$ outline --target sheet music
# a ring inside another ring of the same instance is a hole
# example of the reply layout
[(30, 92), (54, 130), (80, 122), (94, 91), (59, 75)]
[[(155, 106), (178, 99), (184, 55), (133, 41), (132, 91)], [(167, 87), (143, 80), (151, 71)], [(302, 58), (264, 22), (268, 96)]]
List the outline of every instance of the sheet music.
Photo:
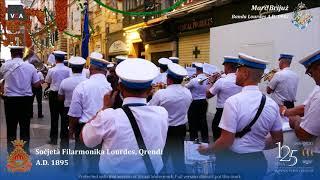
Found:
[(220, 72), (219, 68), (216, 66), (211, 64), (205, 63), (203, 65), (203, 71), (205, 74), (209, 74), (210, 75), (217, 72)]
[(196, 74), (196, 68), (190, 67), (186, 67), (187, 72), (189, 77), (190, 77), (195, 74)]
[[(195, 161), (204, 161), (209, 160), (209, 156), (205, 156), (200, 154), (197, 150), (200, 144), (196, 144), (192, 141), (186, 141), (184, 142), (185, 156), (185, 163), (187, 164), (191, 164)], [(208, 143), (200, 143), (203, 145), (208, 145)]]
[(282, 129), (285, 133), (285, 131), (291, 131), (292, 129), (290, 127), (289, 123), (289, 119), (286, 117), (281, 117), (282, 127)]

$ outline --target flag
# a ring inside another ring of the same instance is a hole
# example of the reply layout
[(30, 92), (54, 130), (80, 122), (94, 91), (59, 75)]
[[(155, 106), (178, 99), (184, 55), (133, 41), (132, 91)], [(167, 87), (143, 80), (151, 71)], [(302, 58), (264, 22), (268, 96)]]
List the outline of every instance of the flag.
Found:
[(87, 59), (89, 53), (88, 46), (90, 36), (89, 29), (89, 24), (88, 9), (88, 5), (86, 5), (84, 15), (85, 15), (84, 20), (82, 36), (82, 43), (81, 50), (81, 54), (84, 59)]

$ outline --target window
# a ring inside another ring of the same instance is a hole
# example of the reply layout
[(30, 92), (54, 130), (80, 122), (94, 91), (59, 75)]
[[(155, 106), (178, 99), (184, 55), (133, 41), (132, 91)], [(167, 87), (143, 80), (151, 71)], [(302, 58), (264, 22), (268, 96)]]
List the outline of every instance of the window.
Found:
[(124, 0), (123, 5), (124, 10), (129, 11), (137, 8), (144, 5), (144, 0)]

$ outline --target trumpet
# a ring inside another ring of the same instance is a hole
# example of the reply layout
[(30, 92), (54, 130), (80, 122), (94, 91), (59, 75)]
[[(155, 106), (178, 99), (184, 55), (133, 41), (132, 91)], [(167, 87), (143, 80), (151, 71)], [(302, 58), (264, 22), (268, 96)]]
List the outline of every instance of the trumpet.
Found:
[(224, 74), (224, 73), (222, 70), (221, 72), (217, 72), (212, 74), (213, 75), (207, 75), (207, 77), (203, 79), (198, 79), (198, 83), (201, 85), (207, 80), (209, 80), (207, 84), (212, 84), (216, 82), (220, 77), (221, 79), (222, 74)]
[(264, 73), (262, 77), (260, 78), (263, 79), (265, 81), (269, 81), (270, 82), (275, 74), (276, 73), (280, 70), (277, 68), (276, 68), (271, 70), (267, 73)]

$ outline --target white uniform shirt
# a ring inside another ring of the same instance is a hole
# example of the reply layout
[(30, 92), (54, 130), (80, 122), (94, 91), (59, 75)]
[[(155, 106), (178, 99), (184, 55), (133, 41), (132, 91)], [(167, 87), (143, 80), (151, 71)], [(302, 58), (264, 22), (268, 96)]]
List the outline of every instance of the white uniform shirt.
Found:
[(83, 68), (82, 75), (83, 75), (87, 78), (91, 77), (90, 76), (90, 73), (89, 69)]
[(89, 79), (84, 81), (79, 84), (78, 85), (73, 92), (72, 98), (68, 115), (72, 117), (76, 117), (80, 118), (79, 122), (85, 123), (89, 120), (94, 116), (95, 116), (98, 111), (102, 109), (103, 105), (103, 103), (104, 95), (111, 92), (112, 88), (110, 84), (107, 80), (104, 74), (95, 74), (91, 75)]
[(58, 63), (56, 66), (50, 69), (49, 70), (45, 81), (48, 83), (50, 83), (50, 90), (53, 91), (58, 91), (61, 83), (62, 81), (63, 80), (67, 78), (71, 75), (71, 69), (66, 66), (62, 63)]
[(191, 92), (193, 99), (193, 100), (197, 100), (206, 99), (206, 98), (207, 80), (206, 80), (200, 84), (198, 80), (202, 80), (206, 78), (207, 78), (205, 74), (200, 74), (195, 78), (191, 79), (190, 82), (185, 85)]
[[(262, 94), (259, 90), (258, 86), (247, 86), (242, 88), (241, 92), (227, 99), (224, 106), (224, 109), (219, 127), (223, 129), (232, 133), (239, 132), (252, 121), (255, 116), (261, 101)], [(241, 138), (235, 138), (234, 142), (230, 149), (235, 152), (240, 153), (246, 153), (257, 152), (262, 151), (265, 147), (266, 136), (272, 131), (282, 131), (282, 125), (279, 112), (279, 107), (271, 98), (267, 97), (265, 105), (262, 112), (259, 117), (255, 124), (251, 127), (251, 131), (249, 132)]]
[(168, 112), (169, 116), (168, 120), (169, 126), (177, 126), (182, 125), (187, 123), (187, 121), (186, 116), (190, 105), (192, 101), (192, 97), (191, 92), (180, 84), (171, 84), (173, 85), (169, 85), (166, 89), (162, 89), (156, 92), (153, 96), (149, 103), (149, 105), (160, 106), (164, 107)]
[(320, 90), (320, 87), (317, 85), (316, 85), (313, 90), (309, 95), (307, 98), (303, 103), (303, 105), (305, 105), (309, 103), (311, 99), (314, 95), (314, 94)]
[(6, 61), (1, 67), (0, 72), (0, 74), (3, 74), (5, 82), (4, 87), (4, 95), (7, 96), (13, 97), (14, 96), (31, 96), (33, 95), (32, 90), (32, 84), (36, 83), (40, 80), (38, 74), (37, 76), (37, 71), (34, 66), (27, 62), (22, 62), (24, 61), (20, 58), (14, 58), (14, 59)]
[(37, 74), (38, 75), (40, 80), (44, 80), (44, 76), (42, 72), (40, 71), (38, 71)]
[(222, 77), (215, 82), (213, 86), (209, 89), (210, 92), (214, 97), (216, 94), (217, 98), (217, 103), (216, 107), (219, 108), (224, 108), (224, 104), (227, 99), (232, 96), (240, 92), (242, 88), (240, 86), (236, 85), (236, 74), (234, 73), (230, 73), (223, 77)]
[[(84, 126), (82, 133), (85, 145), (89, 147), (94, 147), (102, 142), (102, 148), (105, 152), (105, 154), (100, 156), (99, 168), (102, 173), (116, 173), (137, 174), (135, 173), (143, 174), (148, 173), (141, 155), (139, 153), (139, 148), (132, 128), (129, 120), (125, 113), (121, 108), (115, 109), (109, 108), (98, 113), (98, 114), (95, 118)], [(146, 146), (147, 150), (162, 152), (165, 145), (168, 127), (168, 113), (163, 107), (155, 106), (131, 106), (130, 109), (135, 117)], [(161, 154), (155, 154), (149, 154), (156, 173), (160, 171), (163, 166)], [(146, 104), (146, 99), (142, 98), (137, 98), (129, 97), (124, 99), (123, 104), (140, 103)], [(123, 153), (119, 155), (110, 155), (109, 153), (116, 150), (130, 151), (136, 154), (127, 155)]]
[(51, 66), (52, 65), (56, 64), (55, 56), (51, 53), (48, 58), (48, 62)]
[(166, 72), (162, 72), (164, 73), (160, 73), (153, 81), (152, 84), (162, 83), (167, 84), (167, 73)]
[(306, 105), (305, 104), (304, 116), (300, 125), (300, 127), (309, 133), (317, 137), (314, 141), (311, 142), (314, 143), (310, 146), (309, 146), (312, 150), (312, 151), (316, 153), (320, 153), (320, 106), (320, 89), (318, 85), (317, 91), (313, 93), (312, 97), (310, 99)]
[(72, 99), (72, 95), (74, 90), (78, 84), (87, 79), (86, 77), (79, 73), (74, 73), (71, 77), (64, 79), (61, 83), (58, 94), (64, 96), (64, 107), (70, 107), (70, 104)]
[(283, 105), (283, 101), (290, 101), (292, 102), (296, 100), (297, 89), (298, 85), (299, 79), (298, 75), (289, 68), (284, 68), (284, 69), (276, 73), (268, 85), (273, 91), (271, 94), (271, 98), (279, 105)]

